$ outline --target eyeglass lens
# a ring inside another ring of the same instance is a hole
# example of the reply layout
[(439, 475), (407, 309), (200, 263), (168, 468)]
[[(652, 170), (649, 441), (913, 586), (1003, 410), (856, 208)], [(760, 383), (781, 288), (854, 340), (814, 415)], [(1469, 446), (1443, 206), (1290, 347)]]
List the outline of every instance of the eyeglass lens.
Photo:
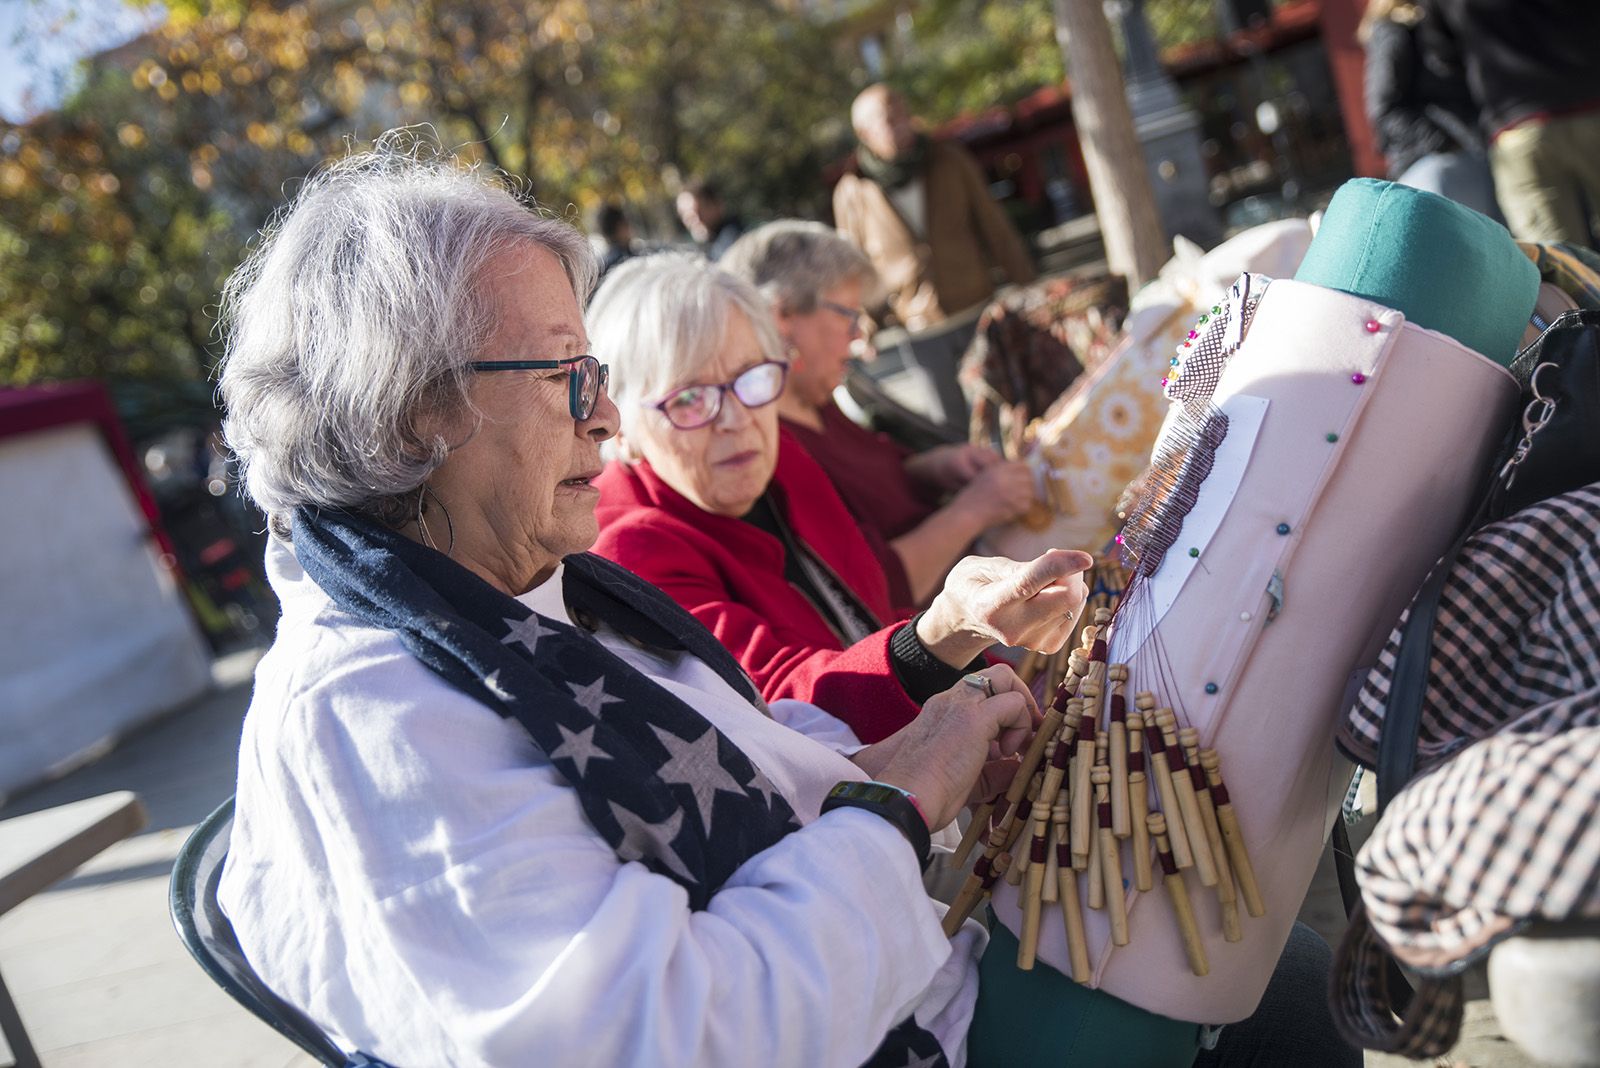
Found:
[(571, 369), (571, 388), (572, 416), (581, 422), (592, 417), (601, 390), (608, 379), (608, 368), (591, 355), (576, 362)]
[(681, 429), (693, 429), (710, 423), (720, 415), (724, 393), (730, 390), (746, 408), (757, 408), (773, 402), (781, 394), (786, 377), (787, 364), (777, 361), (768, 361), (747, 369), (730, 383), (718, 385), (700, 385), (688, 387), (670, 396), (660, 407), (671, 423)]

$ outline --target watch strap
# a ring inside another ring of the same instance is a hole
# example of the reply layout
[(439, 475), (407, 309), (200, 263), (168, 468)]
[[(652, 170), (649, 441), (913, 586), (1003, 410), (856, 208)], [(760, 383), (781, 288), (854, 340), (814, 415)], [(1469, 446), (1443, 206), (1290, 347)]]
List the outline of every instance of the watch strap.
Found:
[(896, 827), (913, 847), (921, 867), (925, 870), (931, 861), (931, 836), (928, 823), (914, 794), (891, 784), (874, 781), (845, 780), (838, 783), (831, 789), (821, 805), (821, 813), (826, 813), (838, 808), (856, 808), (876, 814)]

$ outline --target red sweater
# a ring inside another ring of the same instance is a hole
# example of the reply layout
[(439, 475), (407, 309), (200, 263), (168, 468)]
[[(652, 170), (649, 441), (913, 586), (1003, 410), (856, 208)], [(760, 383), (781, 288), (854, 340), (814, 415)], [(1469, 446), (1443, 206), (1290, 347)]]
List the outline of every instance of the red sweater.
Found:
[[(755, 679), (766, 699), (792, 698), (812, 702), (849, 724), (863, 742), (879, 741), (910, 721), (921, 710), (899, 684), (890, 662), (889, 640), (903, 618), (846, 648), (811, 602), (784, 578), (784, 549), (776, 537), (740, 519), (706, 513), (663, 482), (647, 463), (611, 463), (596, 482), (602, 494), (598, 512), (600, 535), (594, 551), (623, 565), (665, 591), (713, 632)], [(786, 432), (780, 431), (779, 461), (771, 485), (794, 533), (882, 620), (892, 619), (885, 574), (825, 473)]]
[(824, 429), (818, 431), (786, 419), (782, 424), (827, 474), (847, 508), (860, 524), (864, 537), (886, 574), (892, 604), (911, 607), (914, 601), (904, 564), (890, 542), (922, 524), (936, 509), (936, 502), (923, 499), (912, 485), (903, 466), (913, 452), (888, 438), (855, 425), (831, 400), (819, 410)]

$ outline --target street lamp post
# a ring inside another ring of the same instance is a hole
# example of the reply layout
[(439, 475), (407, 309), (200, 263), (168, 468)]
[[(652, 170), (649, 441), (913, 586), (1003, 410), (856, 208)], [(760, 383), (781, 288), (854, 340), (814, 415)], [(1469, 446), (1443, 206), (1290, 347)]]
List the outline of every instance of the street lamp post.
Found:
[(1209, 198), (1208, 178), (1201, 153), (1201, 123), (1198, 114), (1185, 103), (1173, 79), (1164, 71), (1144, 10), (1144, 0), (1105, 0), (1106, 14), (1121, 27), (1125, 47), (1124, 64), (1126, 91), (1136, 133), (1145, 158), (1162, 226), (1170, 234), (1181, 234), (1207, 249), (1221, 240), (1222, 230), (1218, 215)]

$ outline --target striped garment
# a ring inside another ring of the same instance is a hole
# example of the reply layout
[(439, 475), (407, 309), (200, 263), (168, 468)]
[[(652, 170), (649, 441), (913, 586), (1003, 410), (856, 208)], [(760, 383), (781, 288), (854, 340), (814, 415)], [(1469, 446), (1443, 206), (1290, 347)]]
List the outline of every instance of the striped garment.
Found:
[[(1534, 921), (1600, 917), (1600, 688), (1600, 662), (1593, 637), (1600, 632), (1600, 483), (1549, 499), (1478, 531), (1468, 540), (1441, 596), (1419, 734), (1417, 779), (1398, 795), (1356, 860), (1362, 902), (1337, 956), (1333, 981), (1334, 1017), (1348, 1038), (1364, 1046), (1418, 1057), (1442, 1055), (1456, 1040), (1462, 1015), (1461, 973), (1500, 940)], [(1338, 744), (1359, 762), (1373, 766), (1399, 638), (1398, 625), (1340, 730)], [(1421, 977), (1404, 1019), (1395, 1019), (1384, 981), (1389, 954)]]

